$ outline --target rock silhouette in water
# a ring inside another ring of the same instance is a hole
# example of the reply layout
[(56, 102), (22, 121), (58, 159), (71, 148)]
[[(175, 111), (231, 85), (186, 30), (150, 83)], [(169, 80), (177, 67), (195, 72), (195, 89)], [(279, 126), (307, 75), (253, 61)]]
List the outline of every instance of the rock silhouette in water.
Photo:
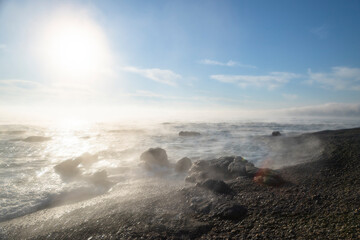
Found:
[(175, 166), (175, 171), (178, 172), (186, 172), (191, 168), (192, 164), (192, 163), (191, 159), (190, 159), (186, 157), (183, 158), (178, 161), (177, 162)]
[(273, 131), (272, 134), (272, 136), (281, 136), (281, 133), (278, 131)]
[(158, 167), (167, 167), (170, 165), (167, 154), (165, 150), (161, 148), (151, 148), (141, 154), (140, 159), (140, 160), (144, 162), (146, 168), (151, 170)]
[(51, 140), (51, 137), (35, 136), (30, 136), (26, 138), (21, 141), (28, 142), (42, 142)]
[(98, 154), (95, 154), (93, 155), (87, 152), (83, 154), (75, 159), (75, 160), (80, 161), (81, 164), (85, 167), (89, 167), (94, 163), (97, 161), (98, 161)]
[(179, 136), (191, 137), (194, 136), (198, 136), (202, 135), (198, 132), (192, 131), (180, 131), (179, 134)]

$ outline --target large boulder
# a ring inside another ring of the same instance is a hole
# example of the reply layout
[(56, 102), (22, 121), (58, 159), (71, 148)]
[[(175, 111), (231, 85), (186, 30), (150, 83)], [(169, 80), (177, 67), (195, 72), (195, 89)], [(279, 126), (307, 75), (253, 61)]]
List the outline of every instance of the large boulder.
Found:
[(208, 179), (203, 182), (196, 185), (198, 186), (209, 190), (210, 190), (216, 193), (224, 194), (228, 194), (231, 193), (231, 189), (230, 188), (225, 182), (221, 180)]
[(179, 134), (179, 136), (191, 137), (194, 136), (198, 136), (202, 135), (198, 132), (192, 131), (180, 131)]
[(186, 172), (191, 168), (192, 164), (192, 163), (191, 159), (190, 159), (186, 157), (183, 158), (178, 161), (177, 162), (175, 166), (175, 171), (178, 172)]
[(165, 150), (161, 148), (151, 148), (141, 154), (140, 159), (140, 160), (144, 162), (144, 163), (147, 168), (160, 167), (167, 167), (170, 165), (167, 154)]
[(194, 163), (189, 172), (189, 176), (186, 179), (186, 181), (193, 182), (201, 182), (207, 179), (223, 180), (227, 180), (242, 176), (253, 176), (258, 169), (251, 163), (239, 156), (227, 156), (225, 157), (219, 157), (221, 158), (205, 161), (207, 160), (201, 160)]

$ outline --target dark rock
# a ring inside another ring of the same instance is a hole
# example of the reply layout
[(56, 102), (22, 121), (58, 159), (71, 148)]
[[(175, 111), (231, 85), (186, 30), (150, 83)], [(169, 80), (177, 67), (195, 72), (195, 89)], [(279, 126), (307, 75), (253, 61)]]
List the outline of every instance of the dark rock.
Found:
[(30, 136), (26, 138), (21, 141), (28, 142), (42, 142), (51, 140), (51, 137), (35, 136)]
[(279, 186), (283, 184), (284, 182), (284, 181), (278, 172), (274, 170), (266, 168), (261, 168), (263, 169), (259, 169), (254, 178), (254, 181), (261, 184), (272, 186)]
[(272, 134), (272, 136), (281, 136), (281, 133), (278, 131), (273, 131)]
[(140, 159), (144, 162), (146, 167), (151, 169), (152, 168), (157, 166), (160, 167), (168, 167), (169, 165), (168, 157), (165, 150), (161, 148), (151, 148), (141, 154)]
[(192, 164), (192, 163), (191, 159), (190, 159), (186, 157), (183, 158), (178, 161), (177, 162), (175, 166), (175, 171), (178, 172), (186, 172), (191, 168)]
[(231, 203), (224, 203), (224, 204), (217, 206), (216, 206), (214, 215), (223, 219), (234, 220), (238, 220), (244, 218), (247, 214), (247, 209), (243, 206), (237, 204)]
[(179, 136), (187, 136), (185, 137), (194, 136), (198, 136), (202, 135), (198, 132), (192, 131), (180, 131), (179, 134)]
[(62, 162), (54, 167), (55, 171), (56, 172), (63, 178), (72, 178), (77, 176), (80, 175), (80, 170), (78, 167), (78, 165), (82, 162), (78, 159), (76, 160), (70, 159), (63, 162)]
[(198, 184), (198, 186), (202, 187), (217, 193), (223, 194), (227, 194), (231, 193), (231, 189), (224, 181), (220, 180), (209, 179), (203, 182)]

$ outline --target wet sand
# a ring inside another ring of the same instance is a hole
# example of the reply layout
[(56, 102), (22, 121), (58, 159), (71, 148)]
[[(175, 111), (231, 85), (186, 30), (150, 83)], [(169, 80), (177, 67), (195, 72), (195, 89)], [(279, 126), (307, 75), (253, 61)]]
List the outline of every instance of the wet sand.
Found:
[[(156, 178), (129, 186), (125, 183), (108, 193), (90, 200), (42, 210), (26, 216), (0, 223), (0, 239), (147, 239), (224, 239), (228, 238), (237, 239), (360, 239), (360, 128), (352, 129), (320, 132), (293, 137), (281, 137), (276, 140), (288, 143), (290, 148), (297, 148), (301, 152), (303, 144), (315, 138), (321, 141), (323, 149), (322, 154), (312, 158), (310, 157), (303, 163), (279, 169), (279, 173), (286, 182), (280, 186), (269, 186), (256, 183), (252, 178), (238, 178), (225, 181), (231, 189), (231, 194), (221, 194), (180, 181), (171, 181), (165, 178)], [(234, 205), (243, 207), (247, 213), (240, 212), (236, 216), (218, 212), (225, 207)], [(293, 156), (288, 153), (289, 162)]]

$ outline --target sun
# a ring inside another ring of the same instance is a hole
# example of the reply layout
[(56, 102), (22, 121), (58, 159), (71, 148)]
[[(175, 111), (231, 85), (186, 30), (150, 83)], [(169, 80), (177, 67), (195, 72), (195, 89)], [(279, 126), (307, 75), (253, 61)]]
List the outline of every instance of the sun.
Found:
[(58, 80), (67, 83), (88, 83), (99, 77), (108, 67), (110, 63), (110, 53), (107, 41), (103, 30), (96, 22), (85, 13), (74, 12), (69, 10), (62, 10), (53, 15), (45, 25), (40, 35), (40, 53), (43, 65), (47, 73)]

